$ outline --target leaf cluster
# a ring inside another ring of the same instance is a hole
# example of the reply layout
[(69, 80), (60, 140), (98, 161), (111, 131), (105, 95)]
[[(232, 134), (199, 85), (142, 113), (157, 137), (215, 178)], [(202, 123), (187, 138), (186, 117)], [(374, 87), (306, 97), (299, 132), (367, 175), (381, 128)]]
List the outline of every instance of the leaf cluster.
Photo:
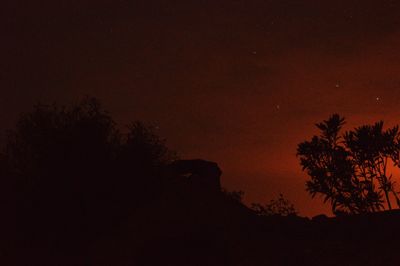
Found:
[(312, 197), (323, 195), (324, 202), (331, 203), (333, 213), (362, 213), (378, 211), (384, 209), (386, 203), (391, 210), (390, 193), (399, 202), (397, 193), (394, 188), (395, 184), (389, 171), (390, 165), (399, 166), (400, 139), (398, 125), (384, 130), (384, 122), (380, 121), (372, 125), (365, 125), (346, 132), (342, 135), (341, 130), (346, 120), (337, 114), (333, 114), (329, 119), (315, 125), (320, 131), (320, 136), (313, 136), (311, 140), (303, 142), (298, 145), (297, 152), (302, 168), (311, 178), (306, 183), (306, 189)]

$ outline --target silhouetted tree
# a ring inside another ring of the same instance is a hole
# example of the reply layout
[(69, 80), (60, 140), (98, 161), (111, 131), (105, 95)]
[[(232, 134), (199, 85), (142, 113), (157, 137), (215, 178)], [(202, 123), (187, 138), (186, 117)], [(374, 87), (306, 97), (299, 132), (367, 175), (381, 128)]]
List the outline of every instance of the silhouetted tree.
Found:
[(251, 205), (251, 209), (253, 209), (258, 215), (263, 216), (284, 216), (297, 215), (297, 212), (294, 206), (288, 199), (284, 198), (283, 194), (279, 194), (279, 197), (276, 199), (272, 199), (269, 203), (265, 204), (254, 203)]
[[(16, 128), (9, 132), (5, 148), (0, 158), (0, 168), (1, 180), (17, 199), (11, 210), (15, 210), (16, 224), (21, 237), (56, 248), (60, 245), (85, 245), (85, 241), (113, 227), (125, 216), (130, 214), (132, 210), (156, 198), (159, 193), (161, 176), (157, 173), (158, 169), (172, 160), (174, 154), (165, 147), (165, 143), (155, 135), (150, 127), (138, 122), (132, 124), (127, 134), (121, 134), (111, 117), (100, 105), (96, 99), (87, 98), (78, 104), (70, 107), (63, 107), (38, 104), (33, 112), (22, 115), (17, 123)], [(77, 236), (81, 240), (76, 243)]]
[(383, 122), (377, 123), (373, 126), (363, 126), (341, 135), (340, 131), (345, 122), (344, 118), (334, 114), (327, 120), (316, 125), (321, 132), (321, 136), (315, 136), (309, 141), (298, 144), (297, 154), (300, 158), (300, 162), (303, 168), (311, 178), (306, 184), (307, 191), (314, 197), (318, 194), (324, 195), (324, 202), (330, 201), (333, 213), (360, 213), (380, 211), (384, 207), (383, 193), (385, 195), (387, 204), (391, 208), (390, 200), (388, 195), (390, 191), (397, 197), (390, 174), (388, 177), (388, 162), (398, 154), (398, 128), (396, 127), (383, 131)]
[(346, 132), (344, 136), (346, 146), (350, 151), (355, 169), (359, 179), (364, 181), (368, 185), (374, 187), (376, 182), (378, 186), (378, 193), (383, 192), (387, 204), (389, 209), (392, 209), (391, 201), (389, 195), (391, 193), (399, 203), (399, 199), (394, 187), (394, 182), (388, 168), (398, 161), (397, 156), (399, 148), (398, 142), (399, 134), (398, 126), (384, 130), (383, 129), (383, 120), (372, 125), (365, 125), (357, 128), (353, 131)]

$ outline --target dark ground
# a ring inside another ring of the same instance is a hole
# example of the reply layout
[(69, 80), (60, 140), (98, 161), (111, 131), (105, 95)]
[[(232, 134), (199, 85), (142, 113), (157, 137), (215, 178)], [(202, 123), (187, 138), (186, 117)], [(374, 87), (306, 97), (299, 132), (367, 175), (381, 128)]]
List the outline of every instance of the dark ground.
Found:
[(222, 194), (216, 195), (208, 199), (199, 199), (193, 191), (176, 190), (175, 193), (168, 193), (150, 203), (110, 231), (97, 230), (98, 234), (87, 239), (83, 235), (64, 241), (56, 237), (57, 241), (50, 242), (40, 241), (40, 245), (21, 236), (12, 244), (6, 247), (3, 258), (7, 260), (6, 265), (167, 265), (241, 265), (245, 266), (258, 265), (398, 265), (397, 243), (399, 238), (398, 225), (400, 221), (400, 211), (394, 211), (360, 216), (329, 218), (323, 216), (311, 219), (294, 216), (290, 217), (259, 217), (246, 207)]

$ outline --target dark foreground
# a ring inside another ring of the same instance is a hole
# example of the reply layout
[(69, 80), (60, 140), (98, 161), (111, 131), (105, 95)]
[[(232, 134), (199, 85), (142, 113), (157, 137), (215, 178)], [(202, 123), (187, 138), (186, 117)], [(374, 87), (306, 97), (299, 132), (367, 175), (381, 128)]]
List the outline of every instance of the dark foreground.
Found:
[(38, 105), (33, 112), (23, 115), (14, 129), (8, 133), (7, 141), (0, 151), (0, 265), (11, 266), (158, 266), (198, 266), (307, 265), (398, 265), (397, 243), (400, 239), (398, 230), (400, 215), (397, 211), (350, 217), (308, 219), (295, 216), (287, 217), (262, 217), (242, 204), (236, 194), (222, 191), (220, 180), (221, 170), (216, 163), (203, 160), (179, 160), (152, 131), (149, 127), (139, 122), (133, 122), (126, 134), (121, 133), (108, 113), (100, 108), (99, 103), (94, 99), (87, 99), (72, 108)]
[[(310, 219), (298, 217), (259, 217), (240, 203), (222, 193), (216, 194), (209, 198), (199, 198), (194, 191), (185, 188), (164, 195), (128, 217), (121, 223), (106, 232), (98, 228), (94, 234), (89, 233), (80, 235), (68, 234), (50, 235), (43, 233), (46, 239), (29, 237), (9, 229), (8, 243), (3, 243), (2, 259), (6, 262), (2, 265), (160, 265), (166, 266), (217, 265), (348, 265), (399, 265), (398, 251), (400, 212), (396, 211), (362, 216)], [(88, 233), (93, 231), (89, 224)]]

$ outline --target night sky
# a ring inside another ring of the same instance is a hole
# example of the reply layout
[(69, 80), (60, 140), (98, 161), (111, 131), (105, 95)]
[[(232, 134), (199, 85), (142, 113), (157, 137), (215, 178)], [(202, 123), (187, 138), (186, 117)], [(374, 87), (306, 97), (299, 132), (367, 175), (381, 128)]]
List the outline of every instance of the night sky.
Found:
[(348, 119), (348, 128), (382, 119), (389, 125), (400, 123), (400, 2), (386, 0), (296, 1), (282, 0), (188, 1), (72, 0), (64, 1), (30, 1), (4, 0), (1, 5), (0, 114), (1, 129), (12, 128), (19, 113), (30, 110), (37, 101), (65, 103), (76, 101), (86, 95), (97, 97), (121, 125), (137, 119), (151, 122), (159, 127), (159, 135), (165, 137), (169, 146), (185, 158), (201, 158), (218, 162), (223, 170), (222, 185), (231, 190), (244, 190), (246, 202), (267, 202), (281, 192), (296, 205), (302, 215), (314, 215), (322, 212), (329, 213), (329, 206), (323, 206), (320, 200), (312, 200), (305, 191), (305, 177), (295, 156), (297, 144), (318, 133), (313, 125), (336, 111)]

